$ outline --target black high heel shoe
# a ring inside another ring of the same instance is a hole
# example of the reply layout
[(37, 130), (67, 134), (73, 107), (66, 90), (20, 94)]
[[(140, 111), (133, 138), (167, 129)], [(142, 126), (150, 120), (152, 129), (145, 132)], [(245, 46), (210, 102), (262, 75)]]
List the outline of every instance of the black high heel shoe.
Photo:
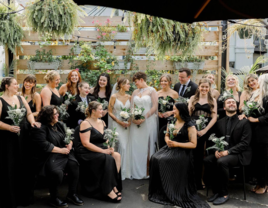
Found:
[[(113, 198), (113, 199), (108, 196), (107, 197), (107, 201), (114, 203), (120, 203), (122, 198), (122, 197), (117, 195), (117, 197)], [(119, 201), (118, 198), (119, 198), (121, 197), (121, 198)]]
[[(119, 197), (123, 196), (122, 195), (121, 192), (117, 191), (119, 192), (115, 192), (115, 194)], [(120, 195), (119, 196), (119, 194), (120, 194)]]

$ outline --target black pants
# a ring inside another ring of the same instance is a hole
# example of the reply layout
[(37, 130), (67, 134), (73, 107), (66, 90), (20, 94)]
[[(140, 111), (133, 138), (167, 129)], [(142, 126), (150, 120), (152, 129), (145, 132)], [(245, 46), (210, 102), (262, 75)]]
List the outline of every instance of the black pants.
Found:
[(254, 151), (253, 159), (252, 163), (254, 163), (253, 165), (255, 172), (254, 176), (255, 174), (256, 176), (258, 185), (264, 188), (264, 187), (268, 185), (268, 145), (266, 144), (256, 144), (254, 147), (253, 151)]
[(220, 196), (224, 196), (228, 195), (228, 191), (227, 187), (229, 178), (229, 168), (232, 167), (239, 165), (239, 160), (238, 155), (229, 155), (222, 157), (218, 159), (213, 155), (209, 155), (204, 159), (205, 169), (205, 175), (206, 183), (212, 185), (212, 189), (214, 194), (218, 193)]
[(68, 194), (74, 194), (76, 191), (78, 183), (79, 177), (79, 167), (78, 163), (69, 159), (67, 163), (63, 165), (59, 164), (58, 168), (55, 169), (50, 171), (48, 174), (49, 188), (50, 194), (52, 198), (56, 198), (58, 194), (58, 185), (60, 185), (61, 184), (63, 179), (64, 173), (68, 172), (69, 186), (69, 190)]

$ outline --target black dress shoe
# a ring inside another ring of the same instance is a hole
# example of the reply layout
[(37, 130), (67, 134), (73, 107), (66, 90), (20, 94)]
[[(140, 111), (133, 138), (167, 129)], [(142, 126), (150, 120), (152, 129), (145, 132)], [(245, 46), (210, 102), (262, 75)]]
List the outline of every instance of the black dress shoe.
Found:
[(83, 200), (79, 198), (76, 194), (72, 194), (74, 195), (67, 195), (67, 200), (74, 204), (78, 206), (82, 206), (84, 204)]
[(67, 208), (68, 206), (68, 204), (67, 203), (62, 201), (58, 198), (52, 198), (49, 203), (51, 206), (58, 208)]
[(218, 193), (215, 194), (206, 200), (209, 202), (212, 202), (218, 198)]
[(213, 205), (219, 205), (223, 204), (229, 200), (229, 196), (226, 197), (226, 199), (223, 195), (222, 197), (218, 197), (213, 203)]

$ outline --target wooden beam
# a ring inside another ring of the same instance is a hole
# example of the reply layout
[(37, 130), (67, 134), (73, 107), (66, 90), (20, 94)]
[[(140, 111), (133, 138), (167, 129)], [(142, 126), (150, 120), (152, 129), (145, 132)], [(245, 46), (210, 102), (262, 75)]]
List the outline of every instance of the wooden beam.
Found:
[[(219, 41), (218, 45), (219, 49), (217, 50), (219, 50), (218, 57), (218, 68), (217, 72), (218, 78), (217, 84), (219, 85), (217, 87), (219, 92), (221, 93), (221, 76), (222, 60), (222, 26), (220, 26), (219, 29)], [(228, 53), (227, 56), (229, 55)]]
[[(35, 74), (37, 82), (37, 84), (46, 84), (46, 81), (44, 80), (45, 74)], [(20, 84), (24, 83), (23, 82), (23, 81), (27, 75), (28, 74), (17, 74), (17, 82)], [(62, 74), (60, 75), (61, 77), (61, 81), (65, 83), (67, 79), (68, 75), (69, 74)]]

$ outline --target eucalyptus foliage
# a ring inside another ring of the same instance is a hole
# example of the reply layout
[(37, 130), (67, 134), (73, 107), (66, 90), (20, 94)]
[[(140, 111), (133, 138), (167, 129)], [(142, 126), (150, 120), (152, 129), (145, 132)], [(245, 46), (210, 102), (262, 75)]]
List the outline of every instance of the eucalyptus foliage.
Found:
[(168, 53), (174, 53), (181, 52), (182, 56), (191, 55), (197, 47), (201, 39), (201, 28), (198, 24), (197, 26), (189, 24), (177, 22), (175, 21), (143, 14), (135, 13), (132, 18), (133, 22), (134, 31), (133, 32), (133, 38), (136, 44), (136, 48), (144, 47), (148, 47), (151, 53), (155, 53), (156, 55), (163, 56)]
[[(16, 14), (6, 14), (12, 10), (8, 10), (8, 8), (2, 5), (0, 5), (0, 45), (5, 46), (7, 46), (14, 54), (16, 46), (21, 46), (21, 41), (24, 35), (23, 33), (23, 29), (21, 27), (18, 22), (18, 18)], [(11, 5), (10, 7), (15, 10), (17, 9), (15, 7)]]
[(63, 37), (66, 35), (72, 35), (74, 31), (76, 26), (79, 26), (80, 17), (86, 14), (80, 7), (71, 0), (46, 0), (42, 1), (38, 0), (33, 0), (35, 1), (28, 5), (25, 13), (26, 15), (26, 21), (28, 26), (31, 27), (33, 31), (45, 36), (49, 34), (55, 37)]

